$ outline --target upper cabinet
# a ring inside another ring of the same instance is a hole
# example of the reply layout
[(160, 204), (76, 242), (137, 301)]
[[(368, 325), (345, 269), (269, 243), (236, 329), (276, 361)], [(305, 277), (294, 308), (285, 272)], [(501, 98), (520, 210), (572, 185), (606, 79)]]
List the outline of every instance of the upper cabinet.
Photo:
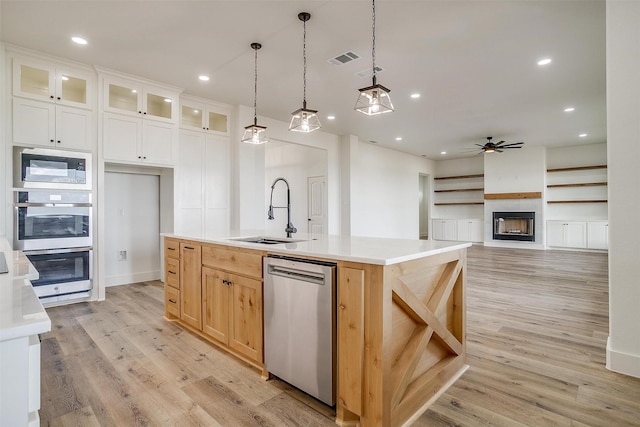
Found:
[(182, 97), (180, 105), (180, 128), (205, 132), (210, 132), (223, 135), (229, 135), (229, 122), (230, 108), (220, 105), (204, 102), (204, 101), (187, 97)]
[(16, 55), (12, 57), (12, 143), (22, 145), (67, 148), (89, 151), (93, 150), (95, 139), (94, 109), (95, 75), (91, 70), (71, 66), (56, 62), (50, 62), (29, 56)]
[(102, 152), (105, 160), (120, 163), (143, 163), (152, 165), (173, 167), (176, 163), (178, 143), (178, 119), (179, 89), (157, 85), (134, 79), (129, 79), (114, 75), (105, 75), (103, 79), (103, 129)]
[(81, 108), (92, 109), (94, 76), (92, 73), (72, 68), (29, 59), (14, 58), (13, 65), (13, 95), (21, 97)]
[(150, 86), (134, 81), (130, 81), (123, 79), (107, 78), (104, 84), (104, 95), (105, 103), (104, 110), (106, 111), (134, 116), (172, 123), (177, 123), (179, 96), (179, 92), (166, 88)]

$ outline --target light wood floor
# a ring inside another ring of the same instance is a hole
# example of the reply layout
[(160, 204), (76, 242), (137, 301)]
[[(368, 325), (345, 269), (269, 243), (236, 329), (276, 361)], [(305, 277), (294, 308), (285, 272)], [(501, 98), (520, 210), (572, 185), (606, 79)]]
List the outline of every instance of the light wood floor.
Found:
[[(467, 301), (468, 371), (413, 425), (418, 426), (640, 426), (640, 380), (610, 372), (604, 368), (608, 320), (607, 255), (573, 252), (497, 249), (474, 246), (469, 250)], [(85, 303), (49, 309), (53, 331), (42, 336), (42, 426), (332, 426), (333, 410), (278, 380), (262, 381), (259, 372), (163, 319), (163, 290), (161, 281), (108, 288), (106, 302)]]

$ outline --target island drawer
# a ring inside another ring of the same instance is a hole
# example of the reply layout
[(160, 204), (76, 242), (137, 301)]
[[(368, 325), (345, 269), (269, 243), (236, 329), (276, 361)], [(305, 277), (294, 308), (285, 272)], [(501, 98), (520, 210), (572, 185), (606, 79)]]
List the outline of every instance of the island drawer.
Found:
[(165, 308), (167, 316), (170, 315), (177, 317), (180, 317), (180, 297), (179, 290), (170, 286), (165, 286)]
[(180, 254), (179, 247), (179, 240), (167, 238), (165, 238), (164, 245), (165, 258), (166, 257), (178, 259), (179, 259)]
[(235, 273), (262, 279), (262, 253), (257, 251), (233, 250), (211, 245), (203, 245), (202, 250), (202, 264), (206, 266), (216, 268)]
[(180, 261), (181, 260), (167, 257), (165, 260), (165, 284), (179, 290), (180, 284)]

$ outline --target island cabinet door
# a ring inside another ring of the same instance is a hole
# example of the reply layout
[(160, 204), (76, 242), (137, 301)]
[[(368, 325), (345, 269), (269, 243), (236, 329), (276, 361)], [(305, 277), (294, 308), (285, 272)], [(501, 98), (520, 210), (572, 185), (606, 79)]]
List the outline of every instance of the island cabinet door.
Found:
[(259, 363), (263, 363), (263, 296), (262, 281), (229, 274), (230, 283), (231, 297), (230, 307), (230, 327), (229, 346), (236, 351)]
[(181, 319), (187, 324), (199, 330), (202, 330), (202, 315), (201, 317), (202, 303), (201, 274), (201, 255), (202, 253), (201, 246), (190, 242), (180, 242), (180, 266), (181, 270), (180, 277), (180, 291)]
[(212, 268), (202, 267), (202, 288), (203, 332), (207, 334), (226, 345), (228, 344), (229, 330), (229, 306), (230, 290), (228, 274)]

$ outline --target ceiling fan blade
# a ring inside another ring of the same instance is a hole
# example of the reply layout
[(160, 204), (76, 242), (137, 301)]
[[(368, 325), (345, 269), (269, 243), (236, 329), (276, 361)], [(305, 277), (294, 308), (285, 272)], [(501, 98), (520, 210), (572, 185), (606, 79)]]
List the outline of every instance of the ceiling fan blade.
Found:
[(499, 153), (502, 153), (504, 151), (500, 149), (496, 149), (495, 151)]
[(514, 143), (511, 143), (503, 145), (502, 148), (512, 146), (521, 146), (525, 143), (523, 142), (518, 142)]
[(518, 148), (516, 149), (523, 148), (520, 146), (504, 146), (499, 148), (504, 149), (514, 149)]
[(495, 143), (496, 147), (501, 145), (502, 144), (506, 143), (505, 142), (503, 139), (502, 141)]
[(475, 145), (480, 147), (483, 148), (484, 148), (484, 145), (479, 144), (475, 144)]

